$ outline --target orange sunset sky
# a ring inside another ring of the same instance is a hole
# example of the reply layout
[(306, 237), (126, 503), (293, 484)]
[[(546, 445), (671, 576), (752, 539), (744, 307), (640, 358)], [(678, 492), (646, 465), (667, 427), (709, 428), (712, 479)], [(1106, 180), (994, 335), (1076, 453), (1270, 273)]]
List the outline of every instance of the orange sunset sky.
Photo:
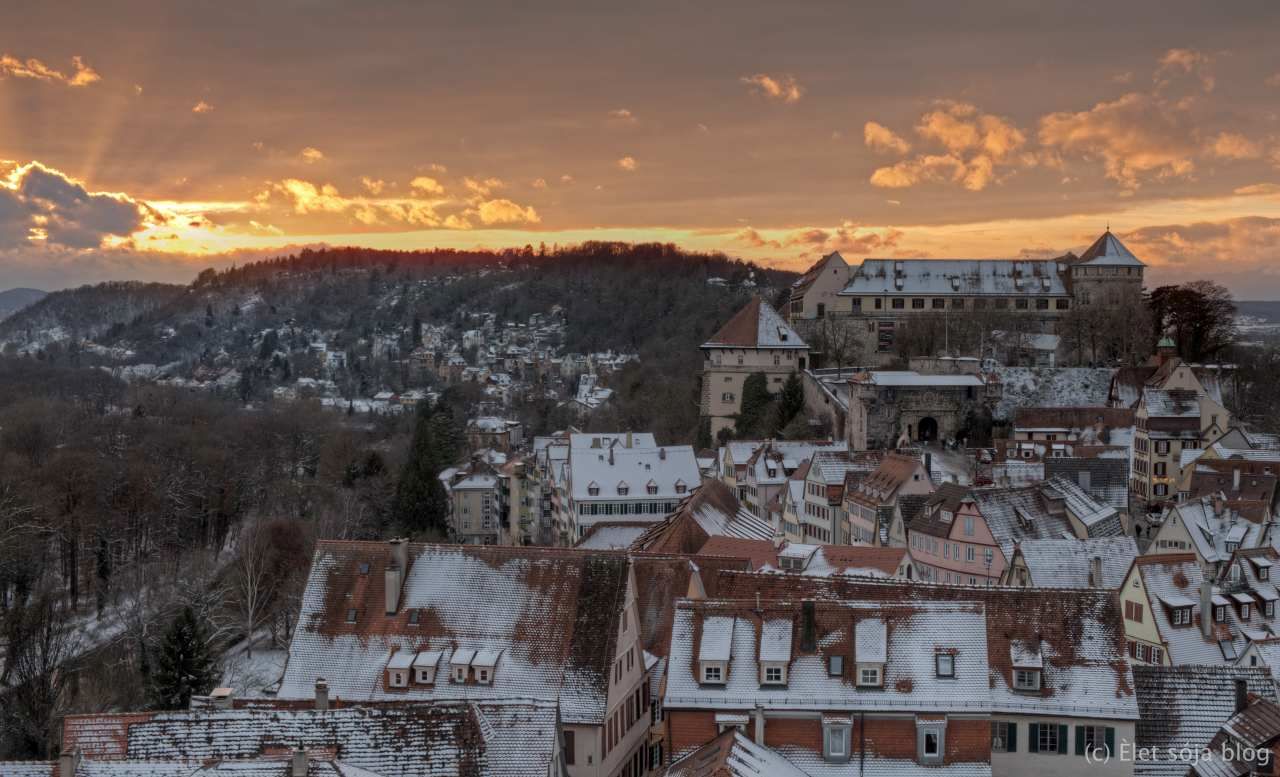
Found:
[(449, 3), (282, 0), (275, 2), (6, 3), (0, 7), (0, 288), (27, 285), (50, 289), (110, 279), (190, 280), (198, 270), (319, 243), (394, 248), (504, 246), (597, 239), (674, 242), (799, 270), (832, 249), (855, 261), (868, 256), (1009, 257), (1079, 251), (1109, 224), (1151, 268), (1148, 284), (1214, 277), (1243, 299), (1280, 298), (1280, 3), (1263, 0), (1232, 2), (841, 2)]

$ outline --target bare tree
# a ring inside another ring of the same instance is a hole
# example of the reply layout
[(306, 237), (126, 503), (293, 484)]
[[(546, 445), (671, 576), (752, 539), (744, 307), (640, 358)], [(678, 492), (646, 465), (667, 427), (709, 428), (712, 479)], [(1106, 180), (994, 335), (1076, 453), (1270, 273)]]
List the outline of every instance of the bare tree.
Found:
[(272, 562), (267, 527), (261, 519), (246, 524), (237, 539), (236, 556), (232, 564), (232, 584), (233, 602), (246, 642), (246, 655), (251, 656), (254, 636), (259, 628), (266, 622), (273, 597), (276, 578), (271, 567)]
[(77, 651), (73, 633), (66, 625), (66, 612), (60, 611), (54, 595), (47, 593), (12, 617), (9, 661), (11, 669), (9, 673), (10, 689), (7, 694), (3, 722), (9, 734), (30, 755), (49, 758), (53, 755), (61, 717), (68, 711), (71, 668), (69, 664)]

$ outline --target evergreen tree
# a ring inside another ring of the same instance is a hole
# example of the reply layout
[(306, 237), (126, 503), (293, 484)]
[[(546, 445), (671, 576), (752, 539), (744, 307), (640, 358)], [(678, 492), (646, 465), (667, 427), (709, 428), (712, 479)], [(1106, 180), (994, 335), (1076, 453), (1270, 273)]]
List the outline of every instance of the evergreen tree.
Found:
[(438, 424), (433, 422), (436, 414), (427, 402), (419, 405), (413, 439), (406, 462), (397, 486), (393, 507), (393, 520), (404, 530), (412, 533), (427, 531), (444, 532), (447, 523), (448, 499), (438, 476), (443, 465), (435, 435)]
[(205, 631), (191, 607), (187, 606), (182, 609), (163, 637), (152, 673), (152, 695), (154, 708), (163, 710), (186, 709), (192, 696), (206, 694), (212, 689), (216, 679), (215, 662), (210, 652)]
[(779, 413), (779, 427), (785, 427), (799, 414), (803, 412), (805, 408), (804, 390), (798, 373), (793, 371), (788, 378), (784, 385), (780, 396)]
[(735, 425), (735, 430), (740, 437), (752, 435), (767, 417), (767, 412), (772, 399), (768, 391), (767, 376), (763, 373), (757, 372), (750, 375), (744, 380), (740, 409)]

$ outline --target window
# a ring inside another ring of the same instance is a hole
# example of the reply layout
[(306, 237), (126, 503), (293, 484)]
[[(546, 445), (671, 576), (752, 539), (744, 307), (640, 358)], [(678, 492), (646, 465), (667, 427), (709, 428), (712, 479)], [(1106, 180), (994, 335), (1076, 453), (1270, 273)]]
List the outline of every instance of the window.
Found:
[(991, 721), (991, 752), (1017, 752), (1017, 723), (1002, 721)]
[(420, 610), (416, 609), (410, 609), (408, 617), (408, 625), (419, 625), (420, 621)]
[(1017, 299), (1015, 302), (1015, 308), (1018, 310), (1027, 310), (1029, 306), (1028, 299)]
[(1032, 744), (1034, 752), (1049, 753), (1062, 752), (1060, 748), (1065, 738), (1066, 725), (1040, 724), (1031, 724), (1035, 732)]
[(406, 672), (402, 670), (391, 670), (389, 673), (389, 683), (391, 687), (402, 688), (408, 686), (408, 677)]
[(1069, 307), (1069, 301), (1065, 299), (1057, 299), (1056, 302), (1056, 310), (1067, 310)]
[(1266, 617), (1270, 618), (1274, 616), (1274, 600), (1266, 600), (1263, 605), (1264, 613)]
[(1040, 689), (1040, 674), (1039, 670), (1018, 669), (1014, 669), (1014, 688), (1018, 690), (1035, 691)]
[(1214, 608), (1214, 618), (1215, 622), (1223, 622), (1226, 618), (1226, 607), (1221, 605)]
[(1109, 727), (1095, 726), (1076, 726), (1076, 755), (1089, 755), (1110, 756), (1114, 750), (1114, 729)]
[(975, 524), (973, 516), (965, 516), (963, 530), (965, 536), (974, 536), (975, 530)]
[(940, 764), (943, 759), (943, 740), (945, 732), (945, 723), (918, 728), (917, 759), (921, 764)]
[(764, 679), (763, 683), (769, 685), (780, 685), (784, 683), (784, 667), (780, 665), (765, 666), (764, 675)]
[(952, 303), (952, 307), (956, 309), (963, 309), (965, 302), (963, 298), (953, 298)]
[(882, 673), (880, 665), (870, 664), (858, 666), (858, 677), (857, 684), (860, 686), (882, 686)]
[(933, 309), (941, 309), (945, 308), (945, 299), (941, 298), (934, 298), (931, 305)]
[(346, 617), (346, 623), (353, 624), (357, 622), (357, 611), (354, 607), (347, 610)]
[(1172, 623), (1176, 626), (1182, 626), (1191, 624), (1192, 614), (1192, 610), (1188, 607), (1178, 608), (1172, 610)]
[(1263, 581), (1269, 580), (1269, 567), (1261, 567), (1257, 569), (1257, 576), (1258, 580)]
[(851, 726), (846, 724), (824, 724), (823, 749), (824, 760), (835, 762), (846, 762), (849, 757), (849, 736)]
[(705, 664), (703, 667), (703, 683), (723, 683), (722, 667), (716, 664)]
[(1144, 605), (1140, 603), (1131, 601), (1125, 601), (1125, 619), (1139, 623), (1143, 623)]
[(483, 684), (488, 684), (490, 681), (490, 670), (486, 668), (478, 668), (476, 671), (476, 678), (478, 683)]
[(367, 562), (361, 562), (359, 565), (359, 574), (364, 575), (369, 574), (370, 568), (370, 564)]
[(843, 656), (839, 655), (828, 656), (828, 675), (834, 677), (843, 675)]
[(955, 677), (955, 658), (953, 654), (949, 653), (937, 653), (935, 656), (935, 666), (937, 678), (951, 678)]
[(964, 559), (968, 562), (975, 562), (975, 548), (972, 546), (966, 546), (965, 553), (966, 558)]
[(731, 392), (724, 392), (722, 395), (722, 402), (733, 402), (735, 399), (735, 394)]
[(1049, 310), (1049, 300), (1047, 299), (1040, 298), (1036, 300), (1036, 310)]
[(575, 765), (575, 732), (571, 730), (565, 730), (563, 733), (563, 746), (565, 761), (567, 765)]
[(904, 309), (905, 305), (904, 306), (905, 301), (900, 298), (896, 298), (891, 301), (891, 305), (893, 309)]
[(912, 305), (912, 309), (924, 309), (925, 305), (924, 299), (920, 298), (913, 298), (911, 301)]

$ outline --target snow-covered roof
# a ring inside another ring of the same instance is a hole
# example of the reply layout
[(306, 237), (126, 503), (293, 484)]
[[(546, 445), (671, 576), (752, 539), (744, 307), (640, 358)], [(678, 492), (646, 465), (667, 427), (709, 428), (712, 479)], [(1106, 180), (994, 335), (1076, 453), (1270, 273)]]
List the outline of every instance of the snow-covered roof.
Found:
[[(989, 671), (978, 687), (962, 687), (951, 691), (916, 680), (914, 687), (922, 696), (916, 703), (962, 699), (974, 709), (987, 704), (991, 711), (1025, 715), (1060, 715), (1134, 720), (1138, 715), (1128, 665), (1122, 614), (1113, 591), (946, 585), (888, 579), (805, 576), (724, 571), (719, 576), (716, 596), (752, 603), (758, 594), (763, 602), (817, 600), (820, 627), (843, 628), (829, 646), (849, 650), (848, 615), (841, 626), (822, 621), (823, 604), (855, 601), (873, 603), (896, 614), (889, 626), (886, 692), (894, 683), (895, 650), (902, 633), (897, 608), (948, 604), (972, 608), (985, 614), (982, 621), (985, 631), (975, 647), (983, 652), (980, 664), (966, 664), (966, 646), (957, 643), (958, 680), (985, 664)], [(1038, 696), (1013, 689), (1011, 642), (1039, 642), (1043, 665), (1041, 686), (1050, 690)], [(911, 620), (927, 631), (911, 635), (915, 654), (928, 657), (932, 676), (932, 648), (947, 648), (945, 641), (968, 642), (967, 632), (952, 629), (953, 624), (931, 615)], [(825, 709), (858, 708), (851, 705), (829, 703)], [(942, 711), (917, 706), (915, 712)], [(673, 658), (672, 667), (678, 671), (679, 660)], [(823, 639), (819, 651), (829, 648)], [(793, 659), (793, 672), (801, 659)]]
[(1273, 702), (1277, 700), (1275, 683), (1267, 669), (1232, 668), (1207, 666), (1136, 666), (1132, 669), (1140, 712), (1135, 731), (1135, 748), (1150, 748), (1150, 757), (1134, 763), (1134, 777), (1185, 777), (1190, 769), (1188, 758), (1177, 754), (1182, 750), (1198, 753), (1209, 745), (1212, 738), (1235, 712), (1235, 683), (1243, 679), (1248, 693)]
[(805, 350), (809, 348), (800, 336), (773, 307), (756, 296), (747, 305), (736, 313), (719, 331), (703, 344), (701, 348), (787, 349)]
[(955, 259), (873, 259), (867, 259), (852, 272), (849, 281), (840, 294), (846, 296), (872, 295), (877, 296), (901, 295), (954, 296), (973, 297), (977, 296), (1064, 297), (1069, 296), (1057, 262), (1050, 260)]
[(887, 629), (884, 620), (877, 618), (863, 618), (855, 624), (855, 660), (860, 663), (884, 663), (887, 659)]
[[(766, 709), (811, 710), (853, 709), (940, 712), (964, 710), (980, 714), (989, 710), (983, 606), (972, 603), (891, 603), (895, 619), (890, 627), (881, 616), (886, 604), (879, 601), (816, 602), (815, 616), (820, 639), (812, 651), (799, 650), (793, 641), (786, 686), (761, 686), (758, 671), (760, 626), (776, 620), (795, 623), (793, 640), (802, 638), (800, 601), (765, 603), (762, 613), (754, 611), (754, 603), (711, 600), (684, 600), (676, 604), (664, 705), (669, 709), (689, 708), (737, 710), (757, 704)], [(716, 644), (718, 656), (729, 656), (729, 669), (724, 685), (703, 685), (695, 672), (693, 645), (700, 644), (699, 658), (706, 656), (708, 638)], [(884, 663), (883, 687), (859, 688), (853, 681), (855, 631), (862, 652), (856, 660)], [(935, 651), (944, 650), (955, 654), (956, 677), (948, 679), (936, 677)], [(841, 676), (831, 677), (826, 656), (839, 654), (846, 657)], [(859, 625), (867, 622), (878, 623), (878, 628)]]
[(737, 727), (729, 727), (721, 734), (703, 746), (680, 757), (664, 772), (666, 777), (706, 777), (711, 774), (720, 777), (812, 777), (792, 764), (777, 751), (756, 743), (743, 734)]
[(789, 662), (792, 654), (793, 622), (790, 618), (779, 618), (766, 621), (762, 624), (761, 630), (759, 659), (763, 661), (778, 662)]
[[(411, 545), (397, 613), (385, 615), (384, 571), (394, 558), (388, 542), (323, 541), (318, 544), (279, 693), (281, 699), (312, 699), (316, 677), (327, 678), (332, 694), (347, 701), (529, 698), (559, 700), (565, 722), (599, 723), (603, 716), (629, 563), (625, 554), (536, 548), (489, 547), (465, 545)], [(468, 664), (485, 651), (502, 651), (501, 664), (490, 684), (456, 683), (447, 677), (433, 684), (391, 689), (384, 686), (383, 671), (393, 652), (429, 650), (442, 650), (444, 664), (464, 660)], [(347, 623), (346, 609), (356, 609), (356, 623)], [(421, 615), (414, 624), (409, 619), (413, 609)]]
[[(471, 774), (512, 776), (546, 772), (552, 761), (557, 729), (555, 701), (510, 700), (464, 701), (346, 707), (320, 711), (268, 704), (229, 710), (205, 709), (170, 712), (81, 715), (67, 716), (63, 744), (79, 749), (86, 760), (114, 764), (125, 768), (165, 762), (185, 764), (187, 771), (215, 762), (238, 763), (255, 774), (269, 774), (267, 765), (250, 766), (253, 760), (273, 757), (283, 747), (302, 746), (312, 759), (329, 760), (335, 751), (341, 754), (341, 764), (358, 771), (337, 769), (331, 777), (379, 776), (384, 777), (452, 777)], [(289, 760), (275, 756), (275, 762), (286, 768)]]
[(731, 648), (735, 617), (708, 617), (703, 621), (698, 657), (698, 661), (725, 662), (731, 658)]
[(1074, 264), (1097, 266), (1114, 266), (1141, 267), (1145, 266), (1115, 235), (1108, 230), (1087, 249)]
[(1136, 542), (1131, 535), (1090, 539), (1039, 539), (1023, 541), (1018, 547), (1028, 569), (1031, 585), (1041, 587), (1081, 588), (1090, 587), (1089, 573), (1093, 558), (1101, 559), (1102, 580), (1095, 587), (1117, 589), (1121, 586), (1134, 558), (1139, 554)]
[[(629, 447), (620, 444), (598, 449), (573, 447), (568, 463), (571, 496), (577, 502), (651, 501), (658, 499), (681, 499), (700, 482), (701, 477), (693, 447), (686, 445), (659, 447)], [(638, 484), (624, 495), (618, 494), (617, 485), (622, 482)], [(598, 494), (591, 494), (588, 487), (593, 481), (599, 485)], [(650, 493), (644, 486), (652, 481), (656, 486), (656, 492)]]
[(852, 383), (890, 387), (979, 387), (985, 385), (979, 376), (971, 374), (923, 374), (913, 371), (871, 371), (854, 376)]

